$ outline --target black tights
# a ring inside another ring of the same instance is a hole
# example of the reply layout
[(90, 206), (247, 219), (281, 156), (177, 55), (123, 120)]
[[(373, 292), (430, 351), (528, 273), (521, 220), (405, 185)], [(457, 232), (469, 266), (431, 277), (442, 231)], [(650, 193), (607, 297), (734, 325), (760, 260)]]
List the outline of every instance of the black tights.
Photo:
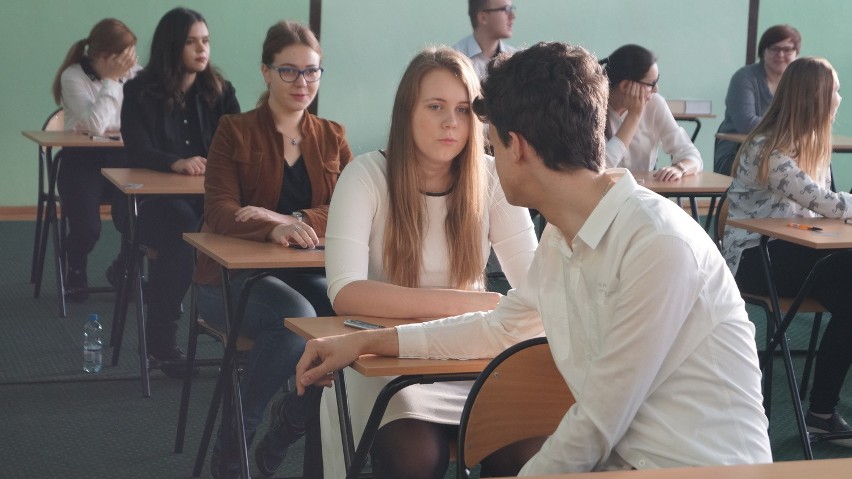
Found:
[[(371, 450), (373, 476), (378, 479), (388, 478), (427, 479), (431, 478), (442, 479), (446, 474), (449, 462), (449, 450), (450, 440), (458, 435), (458, 426), (438, 424), (415, 419), (399, 419), (389, 423), (379, 429)], [(540, 448), (546, 438), (533, 438), (504, 447), (485, 459), (482, 464), (481, 477), (502, 476), (515, 476), (521, 468)]]

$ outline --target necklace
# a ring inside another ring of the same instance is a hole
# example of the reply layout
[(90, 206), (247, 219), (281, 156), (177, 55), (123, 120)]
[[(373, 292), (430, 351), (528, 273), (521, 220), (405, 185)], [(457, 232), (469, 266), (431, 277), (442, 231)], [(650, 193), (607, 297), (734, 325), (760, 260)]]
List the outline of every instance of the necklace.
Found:
[(298, 142), (294, 137), (290, 137), (282, 132), (281, 131), (282, 137), (283, 135), (286, 141), (289, 137), (289, 142), (292, 146), (296, 146), (298, 143)]

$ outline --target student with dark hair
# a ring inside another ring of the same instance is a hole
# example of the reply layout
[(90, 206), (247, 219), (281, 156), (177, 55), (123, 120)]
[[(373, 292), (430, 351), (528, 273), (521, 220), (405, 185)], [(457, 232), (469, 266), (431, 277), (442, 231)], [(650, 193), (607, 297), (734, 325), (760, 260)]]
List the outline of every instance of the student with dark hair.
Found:
[[(760, 38), (758, 45), (759, 62), (740, 68), (731, 78), (725, 101), (726, 108), (724, 118), (718, 130), (719, 133), (749, 133), (757, 126), (770, 104), (781, 77), (788, 65), (795, 60), (801, 50), (801, 34), (791, 25), (776, 25), (767, 29)], [(714, 171), (728, 175), (732, 174), (732, 166), (740, 143), (716, 139), (714, 157)]]
[[(137, 77), (124, 85), (125, 101), (121, 116), (121, 129), (131, 166), (191, 175), (205, 174), (208, 150), (221, 115), (240, 111), (234, 89), (209, 62), (210, 38), (206, 22), (199, 12), (177, 7), (165, 14), (156, 27), (152, 41), (149, 63)], [(183, 376), (185, 355), (176, 344), (177, 321), (181, 313), (181, 303), (190, 285), (193, 268), (193, 249), (182, 239), (182, 233), (197, 230), (203, 208), (203, 200), (198, 197), (161, 196), (147, 201), (141, 207), (139, 231), (141, 243), (154, 248), (158, 255), (150, 264), (148, 287), (146, 291), (147, 311), (147, 344), (150, 355), (154, 360), (172, 362), (162, 366), (163, 372), (172, 377)], [(127, 223), (126, 215), (118, 223)]]
[(751, 324), (733, 278), (714, 244), (698, 224), (673, 203), (637, 185), (629, 170), (604, 171), (607, 80), (597, 60), (583, 48), (557, 43), (541, 43), (491, 64), (483, 87), (483, 98), (474, 102), (474, 111), (488, 119), (500, 182), (510, 203), (539, 209), (549, 220), (525, 280), (491, 311), (470, 313), (428, 322), (312, 340), (297, 367), (298, 391), (311, 384), (331, 384), (328, 373), (345, 367), (362, 354), (372, 353), (392, 356), (476, 358), (494, 357), (511, 344), (546, 333), (556, 365), (576, 399), (551, 437), (541, 438), (541, 447), (520, 470), (520, 475), (541, 475), (624, 468), (648, 468), (767, 462), (772, 461), (760, 386), (760, 373)]
[(660, 143), (665, 153), (671, 156), (673, 165), (660, 168), (654, 176), (665, 181), (673, 181), (687, 175), (695, 174), (703, 169), (703, 163), (699, 152), (683, 128), (678, 125), (663, 97), (657, 93), (660, 76), (656, 56), (650, 51), (638, 45), (628, 44), (617, 49), (606, 58), (600, 61), (604, 66), (609, 82), (609, 87), (606, 162), (607, 167), (623, 167), (635, 172), (653, 171), (656, 167)]
[[(832, 125), (841, 100), (837, 73), (828, 61), (820, 58), (804, 57), (791, 62), (782, 76), (772, 101), (762, 120), (746, 139), (738, 153), (733, 168), (733, 180), (728, 194), (730, 218), (852, 217), (852, 195), (844, 192), (834, 193), (830, 188), (831, 139)], [(820, 344), (815, 364), (814, 379), (806, 421), (809, 430), (816, 432), (847, 432), (852, 430), (837, 410), (840, 392), (852, 361), (852, 303), (850, 299), (852, 262), (849, 256), (840, 256), (825, 267), (816, 277), (810, 295), (830, 311), (831, 317)], [(723, 244), (724, 255), (742, 290), (749, 293), (768, 294), (758, 247), (760, 234), (726, 226)], [(832, 251), (818, 250), (782, 241), (770, 241), (769, 246), (778, 294), (795, 297), (816, 262)], [(832, 441), (843, 446), (852, 447), (852, 439)]]
[[(254, 110), (243, 114), (223, 116), (210, 148), (205, 183), (205, 221), (203, 230), (250, 240), (313, 248), (325, 234), (329, 203), (340, 172), (352, 157), (342, 125), (316, 116), (306, 111), (317, 95), (322, 73), (320, 44), (309, 27), (293, 22), (279, 22), (269, 28), (262, 49), (260, 69), (267, 88)], [(282, 317), (332, 316), (334, 312), (327, 296), (325, 274), (278, 270), (253, 285), (239, 334), (254, 341), (246, 367), (240, 381), (246, 437), (252, 438), (269, 401), (294, 373), (296, 363), (304, 349), (304, 339), (284, 327)], [(254, 451), (260, 473), (271, 475), (283, 460), (290, 445), (304, 434), (307, 398), (284, 396), (273, 404), (271, 427)], [(194, 278), (198, 285), (198, 308), (205, 320), (224, 329), (222, 285), (218, 265), (209, 257), (199, 254)], [(219, 437), (210, 464), (215, 477), (219, 472), (219, 465), (225, 462), (229, 477), (239, 475), (239, 460), (233, 453), (223, 460)], [(231, 277), (234, 302), (243, 282), (255, 272), (249, 271)]]
[(486, 68), (489, 61), (500, 53), (511, 53), (517, 50), (507, 44), (503, 40), (511, 37), (513, 24), (516, 17), (516, 9), (511, 0), (468, 0), (468, 12), (473, 30), (472, 34), (456, 42), (452, 48), (470, 58), (477, 76), (481, 79), (486, 75)]
[[(123, 83), (137, 73), (136, 36), (124, 23), (116, 19), (108, 18), (96, 23), (87, 37), (74, 43), (56, 74), (52, 88), (55, 101), (63, 107), (65, 130), (101, 135), (108, 131), (117, 131), (120, 126), (120, 115), (123, 98)], [(101, 230), (100, 205), (103, 201), (111, 203), (116, 192), (114, 187), (100, 172), (101, 168), (126, 167), (127, 157), (122, 148), (100, 148), (66, 147), (61, 150), (61, 167), (58, 174), (57, 184), (62, 201), (62, 214), (68, 221), (69, 232), (63, 249), (67, 257), (66, 298), (72, 301), (84, 301), (88, 296), (87, 259), (99, 238)], [(121, 264), (117, 258), (113, 264)]]

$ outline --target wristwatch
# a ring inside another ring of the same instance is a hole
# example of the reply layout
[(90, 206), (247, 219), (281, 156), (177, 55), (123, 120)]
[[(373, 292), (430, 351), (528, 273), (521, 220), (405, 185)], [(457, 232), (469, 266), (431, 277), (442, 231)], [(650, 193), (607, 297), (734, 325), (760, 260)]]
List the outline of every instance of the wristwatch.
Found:
[(686, 167), (681, 163), (683, 162), (679, 162), (675, 164), (674, 165), (672, 165), (681, 170), (682, 174), (686, 172)]
[(301, 210), (297, 210), (297, 211), (292, 212), (292, 216), (294, 216), (298, 221), (299, 222), (303, 222), (303, 217), (304, 215), (302, 211)]

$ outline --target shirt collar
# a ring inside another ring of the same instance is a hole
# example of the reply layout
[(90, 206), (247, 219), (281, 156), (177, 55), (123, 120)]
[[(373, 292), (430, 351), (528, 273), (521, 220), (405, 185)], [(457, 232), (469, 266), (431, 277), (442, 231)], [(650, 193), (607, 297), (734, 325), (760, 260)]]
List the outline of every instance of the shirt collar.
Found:
[(86, 57), (82, 57), (79, 63), (83, 71), (88, 77), (92, 81), (100, 81), (101, 79), (97, 74), (94, 68), (92, 67), (90, 58)]
[(623, 204), (632, 196), (638, 185), (629, 170), (622, 168), (611, 168), (605, 172), (615, 183), (594, 209), (577, 234), (578, 238), (591, 248), (595, 249), (615, 219)]

